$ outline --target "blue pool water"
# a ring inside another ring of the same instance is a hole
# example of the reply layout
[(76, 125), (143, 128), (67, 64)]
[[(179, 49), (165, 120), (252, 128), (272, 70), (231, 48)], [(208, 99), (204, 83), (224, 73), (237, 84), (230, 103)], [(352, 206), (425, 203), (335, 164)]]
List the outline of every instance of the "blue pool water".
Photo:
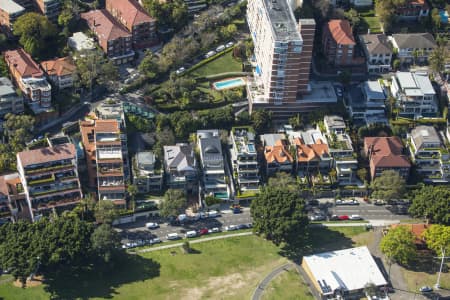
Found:
[(214, 196), (217, 198), (224, 199), (228, 199), (229, 197), (227, 193), (216, 192), (215, 194), (214, 192)]
[(214, 86), (217, 90), (228, 89), (240, 86), (245, 85), (245, 81), (241, 78), (233, 78), (235, 79), (231, 79), (217, 82), (213, 83)]
[(439, 13), (441, 18), (441, 22), (445, 24), (447, 24), (449, 21), (449, 16), (447, 12), (445, 11), (447, 10), (440, 10)]

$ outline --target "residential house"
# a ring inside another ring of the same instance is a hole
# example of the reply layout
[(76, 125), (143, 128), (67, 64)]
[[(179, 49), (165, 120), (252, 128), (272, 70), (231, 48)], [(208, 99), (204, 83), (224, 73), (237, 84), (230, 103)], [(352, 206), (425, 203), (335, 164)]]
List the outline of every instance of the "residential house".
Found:
[(82, 199), (82, 193), (78, 175), (76, 150), (73, 144), (68, 143), (52, 147), (48, 147), (32, 150), (28, 150), (17, 153), (17, 168), (28, 205), (30, 215), (32, 220), (35, 220), (39, 215), (51, 213), (55, 208), (56, 210), (73, 208)]
[(231, 136), (232, 148), (230, 148), (232, 165), (233, 165), (234, 177), (241, 191), (248, 190), (258, 190), (260, 181), (259, 170), (255, 140), (255, 133), (253, 128), (247, 126), (245, 127), (233, 127), (231, 131)]
[(333, 115), (326, 115), (324, 118), (324, 126), (327, 133), (332, 134), (340, 134), (345, 133), (346, 127), (345, 121), (344, 120), (341, 116)]
[(59, 14), (60, 14), (61, 10), (61, 6), (62, 4), (60, 0), (34, 0), (35, 4), (35, 5), (41, 13), (47, 17), (51, 22), (56, 23), (57, 23)]
[(163, 182), (163, 175), (164, 173), (162, 169), (158, 167), (156, 155), (151, 151), (143, 151), (137, 153), (134, 158), (133, 165), (133, 182), (136, 186), (140, 194), (141, 193), (158, 192), (162, 190)]
[[(358, 164), (351, 139), (345, 132), (345, 124), (343, 118), (338, 116), (324, 116), (324, 122), (326, 131), (329, 150), (330, 154), (333, 159), (333, 166), (336, 171), (336, 179), (340, 185), (351, 185), (356, 183), (356, 171), (358, 167)], [(334, 120), (334, 123), (330, 122), (329, 119)], [(335, 126), (331, 125), (335, 124)]]
[(22, 184), (20, 180), (19, 174), (16, 172), (14, 173), (0, 176), (0, 225), (9, 222), (13, 222), (19, 219), (30, 219), (29, 215), (29, 211), (24, 192)]
[(413, 129), (408, 137), (409, 141), (408, 145), (410, 149), (411, 157), (412, 161), (415, 163), (417, 172), (424, 178), (424, 182), (431, 183), (446, 183), (450, 182), (450, 159), (449, 150), (443, 140), (446, 137), (443, 135), (441, 136), (433, 126), (418, 126)]
[(386, 115), (385, 103), (387, 99), (385, 91), (383, 87), (378, 80), (367, 80), (362, 85), (362, 91), (365, 101), (364, 120), (367, 125), (376, 124), (386, 124), (388, 123)]
[(409, 175), (411, 164), (406, 155), (404, 155), (404, 148), (399, 137), (366, 137), (364, 140), (364, 152), (369, 160), (371, 180), (373, 180), (378, 176), (380, 176), (383, 171), (390, 170), (397, 171), (403, 178), (407, 179)]
[(359, 35), (359, 39), (366, 58), (367, 71), (371, 74), (386, 73), (391, 70), (391, 63), (393, 51), (392, 46), (388, 38), (385, 34), (367, 34), (365, 35)]
[(85, 20), (91, 30), (96, 36), (99, 44), (108, 57), (112, 59), (114, 63), (118, 65), (127, 63), (134, 59), (134, 52), (132, 49), (132, 36), (124, 26), (117, 21), (105, 10), (101, 9), (102, 10), (94, 10), (81, 14), (81, 18)]
[(72, 49), (76, 51), (87, 51), (94, 50), (95, 46), (94, 39), (88, 36), (82, 32), (75, 32), (72, 36), (68, 38), (68, 46)]
[(52, 60), (44, 61), (41, 63), (41, 67), (45, 72), (52, 83), (60, 89), (69, 88), (73, 86), (74, 79), (76, 67), (70, 57), (65, 57)]
[(80, 128), (82, 136), (82, 140), (85, 152), (90, 187), (97, 188), (98, 200), (112, 201), (117, 207), (126, 208), (126, 179), (124, 171), (124, 163), (122, 147), (120, 122), (115, 119), (104, 120), (102, 119), (95, 119), (93, 120), (80, 122)]
[(289, 146), (289, 142), (284, 134), (265, 134), (260, 136), (262, 143), (264, 147), (264, 156), (266, 164), (266, 172), (267, 176), (272, 175), (279, 171), (292, 172), (293, 168), (294, 159), (290, 152)]
[(164, 163), (166, 178), (166, 183), (169, 188), (180, 188), (186, 190), (189, 194), (197, 190), (197, 163), (192, 145), (184, 143), (177, 143), (176, 145), (163, 147), (164, 153)]
[(426, 63), (430, 54), (437, 46), (437, 44), (432, 34), (427, 32), (428, 33), (417, 33), (397, 34), (393, 34), (390, 39), (392, 43), (393, 47), (397, 53), (397, 56), (401, 63), (413, 64), (414, 63)]
[(326, 139), (318, 129), (309, 129), (305, 131), (295, 132), (290, 133), (291, 144), (296, 146), (296, 162), (297, 160), (296, 168), (297, 172), (304, 174), (315, 174), (320, 173), (328, 175), (328, 173), (332, 165), (332, 158), (330, 155), (329, 147)]
[(19, 17), (23, 14), (25, 13), (25, 8), (18, 4), (12, 0), (4, 0), (0, 1), (0, 29), (6, 33), (10, 36), (14, 36), (12, 35), (13, 29), (13, 24), (17, 19)]
[(30, 55), (21, 48), (15, 50), (5, 51), (4, 54), (5, 60), (11, 74), (16, 84), (22, 92), (24, 96), (29, 100), (32, 107), (34, 106), (48, 108), (51, 106), (51, 87), (37, 63), (32, 59)]
[(211, 194), (220, 199), (228, 200), (230, 196), (229, 188), (227, 182), (227, 176), (225, 172), (225, 163), (218, 129), (212, 130), (197, 130), (197, 145), (199, 150), (201, 163), (201, 167), (203, 175), (204, 195)]
[(19, 114), (24, 112), (24, 107), (23, 98), (18, 96), (15, 90), (13, 85), (9, 79), (5, 77), (0, 77), (0, 118), (4, 117), (7, 113)]
[(413, 118), (416, 119), (423, 117), (435, 117), (439, 111), (436, 99), (436, 93), (432, 85), (430, 80), (426, 74), (406, 72), (397, 72), (392, 78), (392, 82), (390, 88), (391, 94), (396, 100), (396, 107), (400, 116)]
[(106, 0), (106, 10), (119, 22), (128, 29), (128, 30), (132, 35), (132, 42), (135, 49), (139, 49), (149, 47), (157, 42), (156, 23), (156, 19), (152, 18), (136, 0)]
[(405, 20), (409, 21), (418, 20), (429, 15), (430, 10), (429, 6), (425, 0), (406, 0), (403, 5), (398, 6), (395, 11), (395, 13), (400, 20)]
[(336, 66), (348, 66), (361, 63), (361, 61), (354, 59), (354, 51), (356, 44), (350, 23), (346, 20), (334, 19), (324, 25), (322, 38), (323, 52), (327, 58), (328, 62)]

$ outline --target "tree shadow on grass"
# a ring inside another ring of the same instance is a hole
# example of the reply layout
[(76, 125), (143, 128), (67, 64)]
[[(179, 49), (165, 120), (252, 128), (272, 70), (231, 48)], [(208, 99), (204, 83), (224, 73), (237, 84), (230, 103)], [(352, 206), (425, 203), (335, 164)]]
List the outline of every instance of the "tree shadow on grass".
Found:
[(297, 262), (301, 262), (303, 256), (312, 254), (350, 248), (354, 246), (354, 243), (351, 238), (347, 237), (342, 233), (334, 230), (331, 230), (324, 226), (325, 227), (312, 227), (308, 228), (306, 236), (298, 237), (297, 243), (283, 245), (279, 253), (284, 256)]
[(144, 258), (138, 255), (123, 254), (115, 259), (113, 265), (91, 265), (87, 267), (75, 268), (68, 267), (64, 268), (60, 268), (56, 271), (46, 273), (45, 282), (46, 283), (45, 290), (50, 293), (52, 299), (79, 299), (102, 298), (113, 298), (117, 293), (116, 289), (122, 285), (139, 281), (143, 281), (160, 276), (160, 264), (150, 259)]

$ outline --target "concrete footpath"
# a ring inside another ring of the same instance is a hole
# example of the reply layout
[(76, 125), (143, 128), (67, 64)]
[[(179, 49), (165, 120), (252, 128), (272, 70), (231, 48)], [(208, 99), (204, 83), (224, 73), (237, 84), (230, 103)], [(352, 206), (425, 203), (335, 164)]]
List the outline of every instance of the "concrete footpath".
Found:
[[(242, 232), (244, 233), (239, 233), (224, 235), (210, 237), (193, 240), (188, 240), (190, 244), (194, 244), (215, 240), (224, 239), (233, 237), (246, 236), (254, 234), (251, 232)], [(179, 242), (181, 243), (176, 243), (168, 245), (148, 248), (136, 251), (132, 251), (135, 252), (140, 253), (149, 252), (172, 248), (181, 247), (184, 242)]]
[(277, 276), (283, 272), (291, 269), (295, 267), (294, 266), (293, 263), (287, 263), (275, 269), (266, 276), (258, 285), (253, 294), (252, 299), (253, 300), (259, 300), (261, 297), (265, 289), (272, 280)]

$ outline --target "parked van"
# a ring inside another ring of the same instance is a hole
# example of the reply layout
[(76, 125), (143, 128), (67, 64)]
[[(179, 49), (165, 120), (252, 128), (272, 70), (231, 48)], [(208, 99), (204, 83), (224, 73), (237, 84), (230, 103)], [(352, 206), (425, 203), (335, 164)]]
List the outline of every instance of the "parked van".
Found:
[(186, 231), (185, 237), (188, 238), (192, 238), (197, 236), (197, 232), (195, 231), (188, 231), (187, 233)]
[(179, 233), (171, 233), (167, 234), (166, 238), (169, 240), (175, 240), (180, 238), (178, 234)]
[(226, 46), (225, 48), (225, 45), (221, 45), (216, 48), (216, 52), (220, 52), (224, 50), (225, 50)]

